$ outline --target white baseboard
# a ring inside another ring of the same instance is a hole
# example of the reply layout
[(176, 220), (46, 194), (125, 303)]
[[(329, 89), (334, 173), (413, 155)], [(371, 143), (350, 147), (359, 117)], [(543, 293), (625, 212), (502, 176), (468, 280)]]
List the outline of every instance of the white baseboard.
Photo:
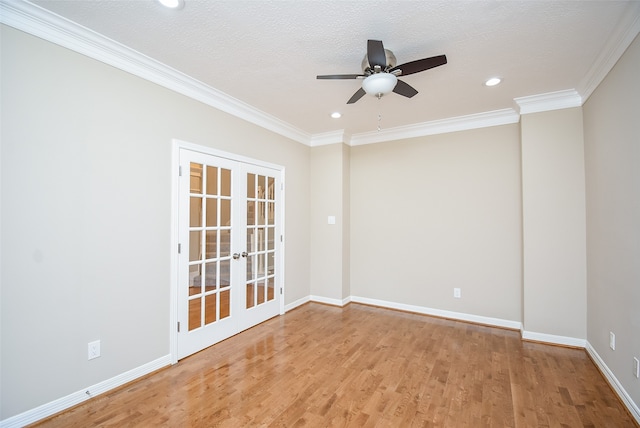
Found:
[(351, 302), (351, 298), (350, 296), (346, 298), (342, 299), (339, 299), (329, 298), (321, 296), (311, 295), (310, 298), (311, 301), (319, 303), (327, 304), (329, 305), (342, 307)]
[[(379, 300), (354, 296), (350, 296), (342, 300), (310, 295), (295, 301), (285, 306), (285, 313), (310, 301), (342, 307), (351, 302), (364, 304), (446, 318), (511, 329), (521, 330), (523, 339), (561, 345), (585, 348), (594, 361), (637, 422), (640, 424), (640, 409), (602, 359), (588, 341), (569, 337), (524, 331), (520, 322), (467, 314)], [(35, 422), (79, 404), (91, 398), (106, 392), (171, 364), (170, 355), (166, 355), (139, 367), (51, 402), (1, 421), (0, 428), (18, 428)]]
[(411, 312), (445, 318), (492, 326), (517, 330), (521, 330), (521, 323), (517, 321), (508, 320), (449, 311), (399, 303), (380, 300), (354, 296), (350, 296), (350, 302), (358, 303)]
[(521, 334), (522, 334), (522, 339), (525, 340), (540, 342), (558, 345), (574, 347), (585, 348), (586, 343), (586, 339), (581, 339), (570, 337), (540, 333), (523, 330)]
[(629, 411), (635, 419), (638, 424), (640, 424), (640, 408), (633, 400), (616, 377), (596, 351), (591, 344), (587, 340), (585, 348), (586, 350), (605, 377), (611, 386), (620, 398)]
[(286, 305), (285, 306), (285, 313), (298, 307), (310, 301), (311, 300), (311, 296), (306, 296)]
[(171, 361), (170, 355), (166, 355), (155, 360), (94, 385), (88, 387), (76, 392), (4, 420), (0, 421), (0, 428), (18, 428), (33, 423), (79, 404), (91, 398), (111, 390), (150, 373), (154, 371), (170, 365)]

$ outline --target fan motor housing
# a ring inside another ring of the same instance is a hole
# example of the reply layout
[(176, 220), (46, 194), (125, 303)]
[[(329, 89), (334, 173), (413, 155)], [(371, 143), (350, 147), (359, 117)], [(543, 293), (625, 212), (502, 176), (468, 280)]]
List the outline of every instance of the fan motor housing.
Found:
[[(385, 53), (387, 66), (383, 71), (391, 68), (398, 64), (395, 56), (392, 51), (388, 50), (389, 49), (384, 49)], [(365, 74), (370, 74), (374, 72), (373, 69), (369, 63), (368, 59), (368, 55), (365, 54), (361, 64), (362, 69)]]

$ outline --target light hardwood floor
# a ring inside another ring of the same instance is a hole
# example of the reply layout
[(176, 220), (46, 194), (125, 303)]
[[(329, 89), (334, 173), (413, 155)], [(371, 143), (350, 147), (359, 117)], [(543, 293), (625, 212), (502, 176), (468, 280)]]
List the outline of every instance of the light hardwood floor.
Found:
[(518, 332), (354, 304), (342, 308), (310, 303), (266, 322), (155, 373), (37, 424), (41, 427), (244, 427), (341, 427), (513, 427), (633, 427), (637, 426), (584, 350), (564, 348), (522, 341)]

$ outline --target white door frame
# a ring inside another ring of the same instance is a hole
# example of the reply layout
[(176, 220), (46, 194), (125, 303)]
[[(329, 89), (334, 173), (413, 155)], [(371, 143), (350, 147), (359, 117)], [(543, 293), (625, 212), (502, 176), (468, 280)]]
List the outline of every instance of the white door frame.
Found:
[(236, 161), (273, 169), (279, 171), (282, 184), (279, 195), (282, 214), (279, 218), (280, 225), (276, 225), (280, 231), (281, 237), (276, 240), (279, 245), (278, 269), (280, 273), (277, 278), (276, 291), (280, 290), (280, 306), (279, 311), (280, 315), (284, 315), (285, 280), (284, 282), (285, 272), (284, 252), (285, 246), (284, 232), (285, 218), (285, 191), (285, 168), (282, 166), (211, 148), (179, 140), (173, 138), (172, 143), (171, 178), (171, 222), (170, 255), (170, 303), (169, 332), (170, 356), (171, 364), (176, 364), (178, 360), (178, 289), (179, 285), (178, 270), (178, 260), (179, 228), (178, 218), (179, 196), (179, 156), (180, 150), (184, 149)]

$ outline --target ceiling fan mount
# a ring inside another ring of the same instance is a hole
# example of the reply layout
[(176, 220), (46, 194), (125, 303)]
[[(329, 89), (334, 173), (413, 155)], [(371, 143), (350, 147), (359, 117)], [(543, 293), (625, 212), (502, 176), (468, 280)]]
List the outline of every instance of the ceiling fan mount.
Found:
[[(385, 67), (383, 68), (378, 64), (379, 72), (386, 72), (397, 64), (397, 60), (393, 52), (387, 49), (384, 49), (385, 57)], [(368, 58), (368, 54), (365, 55), (362, 61), (361, 66), (363, 73), (367, 75), (375, 73), (375, 64), (371, 65)]]
[(418, 91), (403, 81), (396, 78), (400, 75), (404, 76), (427, 70), (447, 63), (446, 55), (442, 55), (426, 58), (398, 65), (396, 58), (392, 51), (384, 48), (382, 41), (374, 40), (368, 40), (367, 47), (367, 52), (361, 64), (363, 73), (357, 74), (318, 75), (316, 79), (364, 79), (361, 88), (348, 100), (347, 104), (355, 103), (366, 94), (370, 94), (379, 98), (391, 92), (410, 98), (416, 95)]

